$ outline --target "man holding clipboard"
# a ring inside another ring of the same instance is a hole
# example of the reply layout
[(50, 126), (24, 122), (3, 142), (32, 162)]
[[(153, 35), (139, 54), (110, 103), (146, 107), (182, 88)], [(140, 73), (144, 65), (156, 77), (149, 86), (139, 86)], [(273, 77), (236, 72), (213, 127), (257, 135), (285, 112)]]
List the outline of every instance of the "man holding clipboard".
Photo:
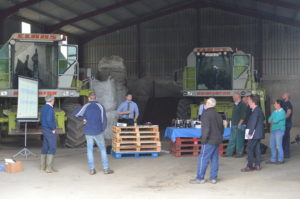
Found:
[(260, 165), (261, 159), (260, 140), (265, 138), (264, 131), (264, 115), (261, 109), (258, 105), (259, 105), (259, 98), (260, 97), (251, 95), (249, 98), (249, 105), (252, 111), (252, 112), (247, 123), (247, 125), (245, 133), (245, 137), (248, 141), (247, 148), (248, 158), (248, 162), (246, 167), (240, 170), (243, 172), (246, 172), (256, 170), (258, 171), (262, 169)]

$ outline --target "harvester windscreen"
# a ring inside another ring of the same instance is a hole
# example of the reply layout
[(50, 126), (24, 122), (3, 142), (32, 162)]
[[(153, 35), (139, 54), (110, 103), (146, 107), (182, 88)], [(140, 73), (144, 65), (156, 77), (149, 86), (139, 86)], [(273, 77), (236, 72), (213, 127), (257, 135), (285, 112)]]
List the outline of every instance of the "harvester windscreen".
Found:
[(58, 70), (58, 88), (72, 88), (76, 87), (77, 71), (77, 47), (73, 46), (60, 46), (59, 50), (58, 61), (59, 65)]
[(46, 89), (53, 89), (57, 88), (57, 62), (58, 58), (57, 51), (57, 45), (54, 45), (51, 43), (27, 42), (16, 42), (14, 46), (12, 46), (13, 50), (12, 56), (13, 64), (13, 77), (12, 75), (13, 83), (13, 87), (17, 89), (18, 81), (18, 77), (19, 75), (27, 77), (34, 78), (38, 79), (39, 83), (39, 88)]
[(2, 45), (4, 46), (0, 46), (0, 88), (9, 88), (9, 65), (10, 61), (9, 56), (9, 45)]
[(232, 89), (232, 69), (230, 55), (229, 53), (219, 52), (215, 53), (201, 53), (203, 54), (197, 56), (197, 89), (202, 90), (228, 90)]

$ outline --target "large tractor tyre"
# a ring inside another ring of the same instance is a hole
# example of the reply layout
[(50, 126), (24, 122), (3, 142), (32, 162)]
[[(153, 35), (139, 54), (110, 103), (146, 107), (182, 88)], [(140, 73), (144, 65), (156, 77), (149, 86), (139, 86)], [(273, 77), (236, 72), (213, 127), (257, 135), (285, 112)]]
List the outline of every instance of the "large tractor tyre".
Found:
[(190, 104), (192, 104), (192, 100), (183, 98), (179, 100), (177, 106), (177, 112), (176, 114), (178, 119), (190, 119), (191, 113)]
[(78, 108), (82, 107), (81, 106), (80, 104), (73, 103), (70, 103), (63, 105), (63, 108), (66, 113), (67, 117), (66, 131), (66, 135), (65, 146), (71, 148), (75, 148), (84, 147), (86, 144), (85, 135), (84, 137), (83, 130), (84, 126), (82, 122), (82, 121), (77, 120), (72, 114), (72, 112)]
[(75, 148), (84, 147), (86, 143), (86, 141), (83, 131), (84, 126), (82, 122), (77, 120), (74, 116), (69, 115), (68, 117), (67, 126), (67, 132), (66, 137), (65, 146), (71, 148)]

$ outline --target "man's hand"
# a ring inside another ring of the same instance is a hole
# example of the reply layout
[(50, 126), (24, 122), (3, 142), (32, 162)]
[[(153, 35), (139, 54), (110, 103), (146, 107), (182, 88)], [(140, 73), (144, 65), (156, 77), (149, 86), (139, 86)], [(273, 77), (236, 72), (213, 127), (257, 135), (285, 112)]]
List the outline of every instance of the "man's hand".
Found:
[(87, 120), (84, 119), (83, 122), (84, 126), (87, 122)]
[(54, 130), (52, 130), (52, 133), (55, 134), (57, 132)]
[(269, 123), (272, 125), (273, 123), (272, 119)]

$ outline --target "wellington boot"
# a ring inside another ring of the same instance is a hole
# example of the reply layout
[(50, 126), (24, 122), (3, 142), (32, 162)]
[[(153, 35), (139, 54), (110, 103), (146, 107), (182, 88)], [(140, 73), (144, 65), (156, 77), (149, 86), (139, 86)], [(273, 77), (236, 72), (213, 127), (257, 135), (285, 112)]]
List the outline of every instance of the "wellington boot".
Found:
[(40, 171), (45, 172), (46, 170), (46, 154), (41, 154), (40, 161)]
[(54, 155), (50, 154), (47, 154), (47, 159), (46, 163), (47, 161), (46, 165), (47, 164), (46, 168), (46, 172), (49, 173), (58, 172), (58, 171), (54, 169)]

